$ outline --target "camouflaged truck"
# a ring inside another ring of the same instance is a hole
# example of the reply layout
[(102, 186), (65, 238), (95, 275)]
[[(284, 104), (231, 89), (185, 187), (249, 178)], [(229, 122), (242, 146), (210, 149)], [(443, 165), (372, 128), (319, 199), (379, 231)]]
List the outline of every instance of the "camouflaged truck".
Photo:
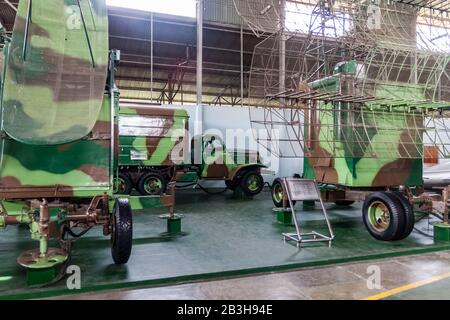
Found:
[[(419, 195), (423, 184), (423, 165), (421, 153), (422, 145), (423, 122), (422, 111), (402, 104), (394, 108), (375, 104), (361, 108), (353, 108), (350, 103), (317, 101), (315, 110), (311, 111), (309, 124), (305, 126), (306, 146), (303, 178), (314, 179), (319, 183), (323, 200), (327, 202), (333, 202), (339, 206), (349, 206), (358, 201), (363, 201), (363, 219), (367, 229), (374, 238), (385, 241), (401, 240), (409, 236), (413, 230), (415, 222), (412, 189), (416, 189)], [(333, 76), (308, 84), (310, 90), (317, 90), (318, 94), (349, 94), (348, 90), (357, 87), (353, 81), (359, 65), (354, 61), (337, 64)], [(392, 98), (394, 94), (399, 98), (413, 95), (418, 100), (426, 100), (421, 89), (399, 86), (395, 88), (379, 86), (377, 92), (380, 97)], [(286, 193), (281, 179), (276, 179), (272, 187), (272, 198), (276, 207), (286, 207)], [(360, 137), (370, 137), (370, 141), (365, 139)], [(416, 201), (428, 202), (417, 198)]]
[[(122, 264), (127, 262), (131, 253), (132, 229), (131, 209), (128, 200), (113, 197), (114, 173), (117, 167), (116, 131), (119, 93), (114, 80), (115, 66), (119, 59), (119, 53), (108, 49), (108, 20), (105, 0), (78, 1), (74, 0), (57, 1), (51, 0), (28, 1), (20, 0), (12, 38), (3, 38), (1, 98), (0, 175), (0, 229), (12, 225), (28, 225), (33, 239), (39, 242), (39, 249), (24, 252), (18, 259), (18, 263), (31, 272), (47, 271), (68, 261), (71, 240), (80, 237), (96, 225), (103, 226), (104, 234), (112, 236), (112, 256), (115, 263)], [(49, 248), (53, 238), (55, 244), (61, 244), (61, 248)]]
[[(186, 110), (166, 107), (153, 107), (134, 106), (120, 108), (119, 131), (119, 177), (117, 181), (119, 194), (130, 194), (134, 187), (143, 195), (160, 195), (164, 193), (169, 182), (174, 181), (182, 183), (195, 183), (199, 180), (219, 180), (224, 181), (229, 189), (233, 190), (240, 189), (246, 196), (255, 196), (263, 190), (264, 182), (261, 172), (262, 165), (259, 153), (247, 150), (227, 150), (224, 144), (219, 137), (212, 135), (206, 135), (194, 137), (189, 145), (189, 117)], [(201, 164), (195, 164), (198, 154), (203, 155), (200, 160)]]

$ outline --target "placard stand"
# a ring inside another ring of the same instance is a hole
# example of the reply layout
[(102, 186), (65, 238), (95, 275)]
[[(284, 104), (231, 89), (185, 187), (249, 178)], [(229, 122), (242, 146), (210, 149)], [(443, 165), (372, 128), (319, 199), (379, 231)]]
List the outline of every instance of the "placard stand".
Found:
[[(285, 192), (288, 198), (289, 204), (293, 214), (292, 216), (296, 229), (296, 233), (283, 233), (284, 242), (289, 241), (295, 241), (298, 248), (302, 243), (323, 242), (328, 242), (330, 247), (335, 237), (325, 208), (320, 193), (320, 191), (315, 180), (291, 178), (282, 179)], [(324, 235), (315, 231), (307, 233), (301, 233), (299, 223), (293, 202), (294, 201), (319, 201), (322, 209), (329, 232), (329, 236)]]

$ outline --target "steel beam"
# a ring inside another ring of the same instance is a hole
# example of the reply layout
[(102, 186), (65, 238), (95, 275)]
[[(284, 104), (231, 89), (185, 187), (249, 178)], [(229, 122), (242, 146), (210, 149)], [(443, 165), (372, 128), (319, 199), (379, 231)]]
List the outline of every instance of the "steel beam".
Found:
[[(197, 102), (195, 110), (195, 122), (194, 135), (201, 135), (203, 132), (203, 112), (202, 101), (203, 91), (202, 93), (203, 85), (203, 0), (197, 0), (197, 57), (196, 80)], [(196, 161), (197, 164), (197, 158)]]

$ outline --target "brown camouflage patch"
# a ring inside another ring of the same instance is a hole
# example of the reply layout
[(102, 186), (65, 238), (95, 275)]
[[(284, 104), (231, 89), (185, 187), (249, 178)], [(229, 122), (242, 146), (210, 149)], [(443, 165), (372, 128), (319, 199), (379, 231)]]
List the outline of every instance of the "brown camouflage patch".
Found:
[(410, 175), (412, 169), (414, 165), (415, 159), (399, 159), (393, 162), (392, 162), (380, 169), (373, 181), (372, 186), (375, 187), (396, 186), (404, 184)]
[[(22, 186), (20, 180), (15, 177), (7, 176), (5, 177), (0, 178), (0, 188), (17, 188)], [(0, 194), (1, 196), (1, 192)]]
[(73, 187), (64, 185), (50, 186), (42, 186), (38, 187), (29, 185), (22, 185), (18, 179), (14, 177), (2, 177), (0, 180), (0, 199), (24, 199), (38, 197), (74, 197)]
[(164, 108), (154, 108), (136, 107), (132, 107), (136, 112), (137, 115), (142, 116), (157, 116), (166, 117), (173, 120), (174, 114), (175, 116), (175, 111), (174, 109)]
[(70, 144), (65, 144), (57, 146), (57, 150), (58, 152), (63, 153), (65, 152), (71, 148), (72, 144), (68, 143)]
[(308, 158), (311, 166), (314, 170), (317, 182), (322, 183), (339, 184), (339, 176), (334, 166), (334, 160), (331, 154), (321, 147), (319, 143), (315, 143), (314, 148), (310, 150), (310, 154)]
[(101, 120), (97, 121), (92, 131), (94, 132), (105, 133), (109, 133), (111, 130), (111, 122), (107, 121), (99, 121)]
[(208, 165), (207, 172), (207, 178), (225, 178), (229, 176), (229, 171), (226, 165), (222, 164), (213, 163), (213, 164)]

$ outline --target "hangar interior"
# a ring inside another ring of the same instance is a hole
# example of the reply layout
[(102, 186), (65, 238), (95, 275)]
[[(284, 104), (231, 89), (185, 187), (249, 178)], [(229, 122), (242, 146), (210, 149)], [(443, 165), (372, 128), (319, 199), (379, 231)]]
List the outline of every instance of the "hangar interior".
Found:
[[(195, 11), (184, 16), (155, 12), (152, 2), (141, 9), (102, 0), (72, 1), (49, 8), (50, 1), (4, 0), (0, 2), (0, 21), (2, 27), (2, 88), (0, 162), (0, 299), (450, 299), (443, 290), (450, 278), (449, 178), (450, 52), (450, 3), (439, 0), (190, 0)], [(73, 290), (67, 284), (72, 272), (81, 272), (81, 286)], [(382, 284), (367, 285), (374, 268), (382, 273)], [(201, 149), (199, 163), (195, 161), (197, 146)]]

